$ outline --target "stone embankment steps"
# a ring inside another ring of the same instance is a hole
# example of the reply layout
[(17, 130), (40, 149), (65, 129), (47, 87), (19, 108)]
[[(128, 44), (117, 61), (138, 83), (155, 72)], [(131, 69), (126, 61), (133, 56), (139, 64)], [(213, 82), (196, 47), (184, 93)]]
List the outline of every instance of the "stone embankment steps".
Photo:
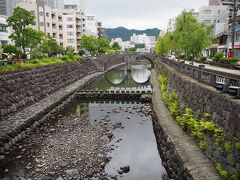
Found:
[[(5, 154), (9, 152), (11, 147), (17, 142), (25, 138), (28, 133), (29, 133), (38, 126), (42, 123), (48, 119), (43, 117), (50, 112), (57, 106), (72, 96), (75, 97), (74, 92), (76, 91), (89, 82), (93, 79), (95, 79), (107, 71), (104, 72), (97, 72), (86, 76), (82, 78), (76, 82), (70, 85), (60, 89), (56, 92), (52, 94), (32, 105), (15, 114), (0, 121), (0, 160), (5, 158)], [(113, 69), (124, 64), (125, 63), (121, 63), (113, 66), (106, 71)], [(71, 101), (72, 99), (68, 100)]]
[[(153, 107), (158, 119), (158, 123), (159, 123), (163, 130), (165, 135), (168, 137), (168, 141), (172, 144), (175, 149), (172, 151), (179, 155), (183, 163), (184, 167), (183, 172), (187, 172), (188, 176), (187, 178), (191, 179), (214, 180), (220, 180), (219, 175), (206, 156), (202, 153), (197, 145), (193, 141), (191, 137), (182, 130), (177, 123), (171, 116), (167, 108), (165, 107), (159, 87), (159, 85), (156, 77), (157, 77), (155, 70), (152, 70), (151, 82), (153, 86), (153, 95), (152, 99)], [(170, 157), (169, 161), (174, 164), (175, 156), (172, 160)], [(180, 171), (177, 168), (176, 171)], [(171, 150), (165, 148), (169, 151)], [(163, 144), (164, 147), (164, 141)]]

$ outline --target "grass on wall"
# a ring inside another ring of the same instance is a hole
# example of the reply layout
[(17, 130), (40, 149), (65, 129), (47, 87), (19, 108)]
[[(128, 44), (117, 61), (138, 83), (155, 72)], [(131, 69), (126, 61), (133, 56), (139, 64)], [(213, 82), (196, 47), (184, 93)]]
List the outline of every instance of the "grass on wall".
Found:
[(25, 62), (24, 63), (12, 64), (1, 66), (0, 67), (0, 72), (14, 71), (15, 70), (25, 69), (37, 67), (43, 66), (56, 64), (63, 63), (69, 63), (75, 61), (82, 61), (82, 57), (80, 56), (69, 57), (67, 56), (62, 56), (64, 57), (56, 58), (50, 58), (42, 59), (28, 60)]

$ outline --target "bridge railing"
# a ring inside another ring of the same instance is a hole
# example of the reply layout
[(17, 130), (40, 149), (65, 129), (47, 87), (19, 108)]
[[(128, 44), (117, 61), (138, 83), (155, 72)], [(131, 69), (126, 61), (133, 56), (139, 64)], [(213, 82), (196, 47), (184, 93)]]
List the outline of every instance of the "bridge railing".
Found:
[(201, 65), (197, 66), (199, 67), (188, 64), (183, 63), (185, 62), (180, 62), (173, 60), (168, 59), (163, 57), (162, 61), (175, 69), (179, 72), (180, 72), (197, 80), (202, 83), (206, 84), (215, 88), (218, 90), (228, 93), (239, 98), (240, 98), (240, 75), (217, 71), (209, 69), (203, 68), (205, 67)]

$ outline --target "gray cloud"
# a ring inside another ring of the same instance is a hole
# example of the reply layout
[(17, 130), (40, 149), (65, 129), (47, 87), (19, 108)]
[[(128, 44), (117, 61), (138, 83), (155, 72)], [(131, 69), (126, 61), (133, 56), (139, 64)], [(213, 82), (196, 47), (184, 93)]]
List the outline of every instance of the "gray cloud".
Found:
[(187, 9), (199, 9), (203, 5), (207, 5), (209, 0), (86, 0), (86, 8), (87, 14), (92, 14), (96, 15), (99, 20), (102, 21), (105, 27), (114, 27), (123, 26), (129, 28), (143, 29), (157, 27), (161, 29), (165, 29), (167, 25), (168, 20), (177, 16), (182, 10)]

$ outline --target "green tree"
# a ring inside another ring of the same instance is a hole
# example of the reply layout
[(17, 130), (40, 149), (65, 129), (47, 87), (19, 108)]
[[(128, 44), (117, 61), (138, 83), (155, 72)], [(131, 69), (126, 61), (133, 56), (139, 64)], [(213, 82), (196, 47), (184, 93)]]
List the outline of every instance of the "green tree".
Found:
[(112, 46), (112, 48), (116, 51), (122, 50), (121, 49), (121, 48), (119, 44), (120, 43), (114, 42)]
[(58, 42), (52, 37), (48, 36), (49, 37), (45, 37), (43, 40), (41, 45), (40, 46), (40, 51), (46, 54), (58, 54), (64, 51), (64, 48), (58, 44)]
[(9, 45), (4, 45), (3, 48), (3, 53), (6, 53), (15, 54), (15, 56), (21, 55), (22, 54), (21, 50), (19, 50), (15, 45), (7, 44)]
[(108, 52), (110, 48), (110, 43), (108, 39), (106, 38), (100, 38), (96, 41), (98, 42), (98, 46), (97, 49), (98, 53), (102, 54)]
[(97, 53), (98, 47), (98, 40), (97, 38), (93, 36), (88, 36), (84, 35), (81, 37), (80, 44), (81, 49), (82, 49), (91, 53), (92, 54)]
[(183, 11), (177, 18), (176, 21), (174, 35), (174, 40), (176, 43), (176, 50), (179, 54), (183, 54), (187, 57), (199, 57), (204, 49), (210, 46), (213, 39), (213, 34), (211, 28), (198, 21), (196, 17), (194, 16), (193, 16), (192, 12)]
[(165, 36), (161, 37), (158, 39), (156, 44), (155, 49), (156, 54), (161, 55), (159, 56), (166, 54), (164, 53), (169, 53), (169, 52), (174, 50), (175, 48), (175, 46), (174, 37), (172, 33), (167, 33)]
[(23, 32), (25, 37), (24, 40), (26, 44), (26, 47), (29, 48), (30, 52), (31, 55), (32, 51), (33, 48), (38, 46), (42, 41), (44, 36), (44, 32), (36, 30), (32, 28), (25, 28)]
[(30, 12), (20, 7), (16, 7), (13, 12), (13, 15), (7, 19), (8, 26), (10, 26), (13, 28), (14, 32), (10, 35), (10, 39), (12, 39), (17, 47), (21, 47), (24, 54), (26, 53), (26, 49), (28, 46), (27, 42), (26, 41), (26, 30), (29, 26), (30, 25), (34, 25), (35, 21), (34, 23), (35, 18)]
[(137, 50), (135, 47), (134, 47), (127, 49), (127, 51), (134, 52)]
[(201, 57), (201, 54), (204, 49), (209, 47), (211, 44), (213, 40), (213, 33), (211, 28), (198, 21), (192, 14), (192, 12), (183, 11), (176, 19), (175, 28), (174, 32), (168, 33), (163, 37), (159, 39), (158, 40), (155, 48), (155, 52), (159, 55), (162, 55), (166, 53), (174, 51), (179, 55), (183, 55), (188, 58)]

